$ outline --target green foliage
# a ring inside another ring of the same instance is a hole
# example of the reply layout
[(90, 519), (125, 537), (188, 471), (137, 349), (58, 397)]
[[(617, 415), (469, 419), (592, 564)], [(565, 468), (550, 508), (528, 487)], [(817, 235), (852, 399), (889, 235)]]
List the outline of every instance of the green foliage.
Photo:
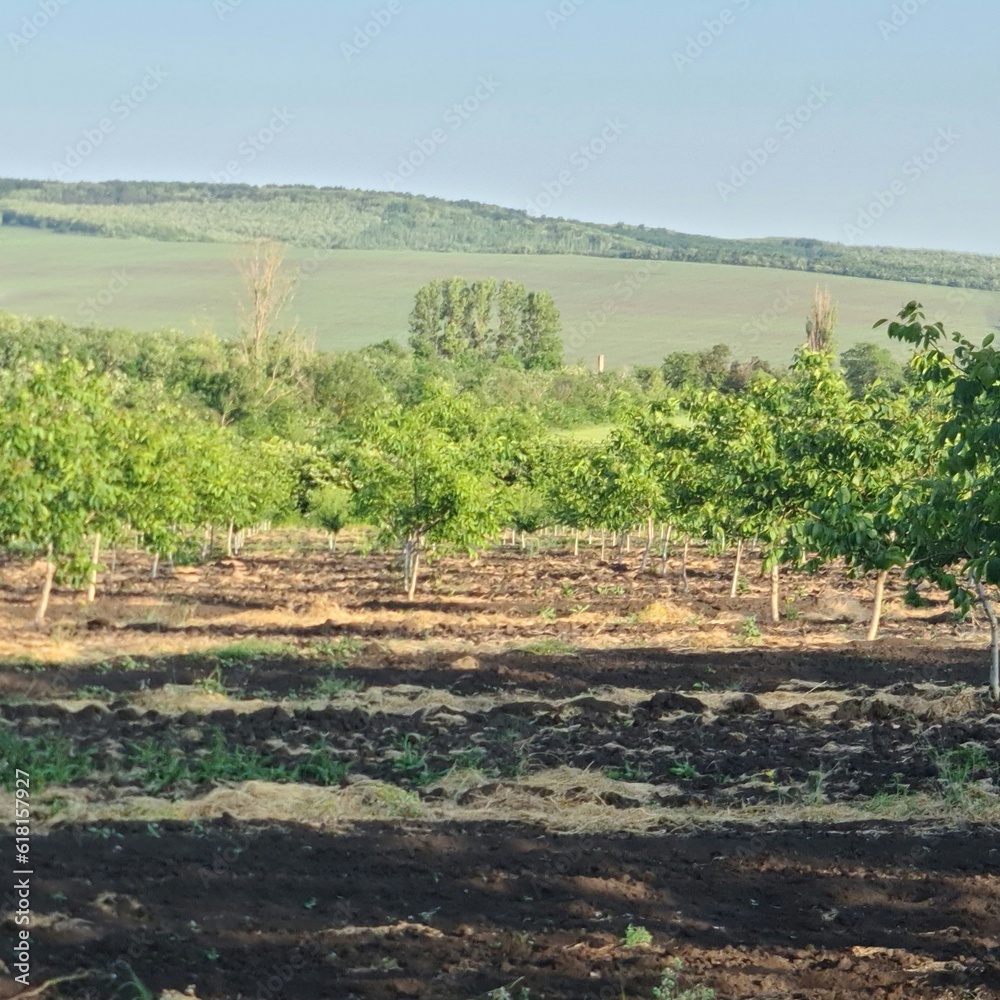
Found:
[(714, 990), (704, 986), (699, 986), (683, 989), (681, 985), (681, 974), (684, 966), (678, 958), (674, 963), (674, 967), (663, 972), (660, 986), (653, 989), (652, 994), (654, 1000), (714, 1000), (716, 994)]
[[(943, 323), (926, 324), (922, 306), (913, 300), (900, 313), (897, 321), (888, 324), (889, 337), (911, 344), (920, 351), (912, 364), (915, 374), (940, 401), (935, 422), (940, 450), (933, 473), (925, 482), (907, 528), (911, 562), (907, 572), (913, 584), (928, 578), (949, 590), (956, 607), (965, 612), (977, 599), (990, 618), (992, 657), (989, 686), (994, 700), (1000, 700), (1000, 630), (991, 589), (1000, 585), (1000, 492), (996, 487), (1000, 467), (1000, 356), (992, 333), (977, 346), (958, 333), (947, 335)], [(945, 339), (956, 345), (950, 353), (942, 349)]]
[(308, 648), (311, 655), (330, 660), (334, 666), (343, 666), (347, 664), (365, 649), (365, 641), (352, 636), (345, 636), (336, 640), (323, 640), (313, 641)]
[(120, 997), (124, 1000), (156, 1000), (156, 995), (139, 978), (129, 964), (122, 962), (129, 975), (129, 980), (122, 984), (113, 996)]
[(609, 769), (606, 774), (609, 779), (626, 782), (635, 782), (644, 783), (649, 781), (652, 775), (650, 771), (642, 765), (627, 760), (620, 768)]
[(453, 251), (526, 254), (560, 254), (732, 264), (996, 290), (1000, 286), (995, 257), (934, 251), (857, 247), (808, 239), (727, 240), (641, 226), (605, 225), (527, 216), (527, 212), (466, 201), (457, 202), (406, 194), (297, 186), (263, 186), (146, 182), (61, 183), (3, 179), (0, 183), (0, 223), (112, 237), (142, 237), (159, 240), (242, 243), (263, 237), (288, 245), (316, 248)]
[(318, 680), (310, 693), (310, 697), (325, 700), (332, 700), (341, 694), (348, 691), (358, 691), (363, 689), (362, 682), (344, 677), (334, 672)]
[(291, 642), (250, 638), (226, 646), (211, 649), (205, 653), (227, 665), (245, 664), (263, 660), (291, 657), (298, 655), (298, 648)]
[(351, 494), (348, 490), (332, 486), (327, 486), (309, 494), (309, 512), (312, 518), (320, 528), (335, 535), (339, 534), (351, 521)]
[(717, 344), (710, 349), (698, 352), (674, 352), (665, 358), (660, 369), (664, 383), (671, 388), (688, 390), (699, 389), (715, 389), (725, 392), (742, 392), (759, 373), (772, 373), (770, 365), (756, 357), (744, 362), (733, 359), (730, 348), (724, 344)]
[(634, 948), (639, 946), (651, 944), (653, 939), (652, 935), (645, 927), (639, 926), (635, 926), (630, 924), (626, 930), (622, 940), (623, 945), (628, 948)]
[(413, 734), (407, 734), (397, 741), (397, 752), (392, 764), (394, 771), (417, 787), (421, 787), (436, 782), (448, 772), (444, 770), (436, 770), (431, 767), (424, 745), (427, 739)]
[(970, 786), (977, 775), (987, 778), (995, 776), (998, 769), (992, 760), (986, 747), (976, 743), (967, 743), (960, 746), (934, 754), (934, 762), (946, 798), (956, 804), (963, 804), (968, 797)]
[(111, 381), (86, 370), (80, 363), (68, 360), (51, 365), (42, 364), (7, 372), (0, 401), (0, 542), (9, 545), (13, 543), (48, 552), (78, 577), (86, 566), (84, 555), (89, 534), (115, 524), (122, 513), (124, 493), (123, 471), (117, 459), (126, 441), (128, 416), (117, 411)]
[(472, 551), (500, 530), (507, 512), (504, 477), (513, 457), (500, 414), (480, 410), (471, 399), (436, 391), (411, 408), (396, 407), (373, 415), (365, 426), (363, 435), (350, 456), (350, 473), (354, 497), (353, 509), (358, 518), (378, 529), (381, 542), (403, 547), (405, 581), (412, 597), (420, 555), (428, 543), (449, 543)]
[(0, 728), (0, 770), (2, 785), (9, 792), (13, 791), (17, 768), (30, 773), (33, 793), (41, 791), (47, 786), (67, 786), (90, 775), (94, 768), (94, 750), (79, 751), (74, 748), (71, 741), (59, 736), (42, 736), (23, 738), (4, 723)]
[(500, 987), (487, 994), (488, 1000), (531, 1000), (531, 993), (529, 989), (523, 987), (515, 993), (513, 990), (517, 987), (517, 982), (506, 987)]
[(515, 358), (527, 369), (555, 370), (562, 366), (561, 324), (558, 311), (548, 292), (529, 292), (521, 285), (511, 281), (498, 282), (491, 279), (470, 282), (457, 277), (443, 281), (432, 281), (418, 290), (410, 320), (410, 344), (419, 359), (441, 358), (456, 359), (469, 355), (485, 359)]
[(885, 347), (868, 342), (860, 342), (841, 354), (840, 361), (846, 381), (854, 397), (860, 399), (870, 394), (894, 394), (900, 391), (904, 384), (904, 370), (891, 352)]
[(327, 786), (341, 783), (348, 771), (348, 766), (330, 755), (324, 748), (318, 747), (296, 757), (293, 764), (285, 765), (253, 748), (229, 744), (222, 729), (208, 729), (203, 747), (193, 754), (181, 754), (176, 745), (151, 739), (129, 746), (126, 755), (126, 766), (136, 772), (144, 787), (153, 795), (182, 783), (198, 785), (217, 782), (268, 781), (280, 783), (305, 782)]
[(543, 638), (519, 647), (519, 651), (538, 656), (575, 656), (579, 655), (576, 647), (556, 638)]

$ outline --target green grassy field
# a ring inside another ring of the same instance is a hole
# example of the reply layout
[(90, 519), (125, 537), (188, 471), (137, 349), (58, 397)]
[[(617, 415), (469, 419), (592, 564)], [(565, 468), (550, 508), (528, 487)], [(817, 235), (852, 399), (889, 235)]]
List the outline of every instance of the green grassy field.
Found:
[[(603, 352), (611, 366), (633, 363), (657, 364), (670, 351), (702, 349), (723, 341), (740, 357), (757, 356), (784, 363), (803, 339), (804, 321), (817, 282), (829, 287), (840, 308), (839, 350), (861, 340), (884, 340), (884, 333), (870, 331), (873, 321), (895, 313), (910, 298), (923, 301), (930, 316), (975, 337), (1000, 325), (1000, 293), (757, 268), (567, 256), (455, 254), (378, 251), (313, 251), (292, 249), (288, 258), (305, 269), (290, 313), (323, 349), (355, 348), (386, 338), (404, 339), (414, 292), (429, 279), (451, 276), (508, 278), (551, 291), (563, 314), (568, 359), (592, 361)], [(71, 321), (149, 329), (172, 327), (189, 332), (208, 329), (225, 336), (234, 333), (238, 282), (234, 264), (241, 250), (231, 245), (106, 239), (0, 226), (0, 309), (28, 315), (56, 315)]]

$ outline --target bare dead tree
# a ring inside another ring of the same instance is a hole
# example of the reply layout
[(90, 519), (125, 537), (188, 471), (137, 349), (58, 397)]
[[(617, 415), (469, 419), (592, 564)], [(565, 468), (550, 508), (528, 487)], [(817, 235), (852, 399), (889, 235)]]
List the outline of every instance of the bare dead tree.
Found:
[(807, 348), (814, 352), (828, 352), (833, 350), (833, 339), (838, 317), (837, 309), (833, 302), (831, 294), (827, 289), (821, 290), (817, 287), (815, 293), (812, 311), (807, 320), (806, 328), (807, 336)]
[(289, 270), (282, 247), (273, 241), (255, 239), (237, 265), (242, 282), (242, 294), (238, 306), (240, 329), (238, 352), (244, 367), (246, 379), (240, 392), (250, 392), (257, 406), (265, 410), (290, 393), (301, 383), (304, 363), (312, 347), (299, 333), (296, 324), (280, 326), (280, 317), (293, 298), (297, 279)]
[(275, 332), (280, 316), (293, 297), (296, 283), (295, 277), (288, 273), (282, 248), (276, 243), (266, 240), (255, 240), (237, 264), (242, 282), (242, 296), (239, 304), (240, 340), (245, 360), (249, 363), (260, 362), (265, 356), (274, 339), (283, 336)]

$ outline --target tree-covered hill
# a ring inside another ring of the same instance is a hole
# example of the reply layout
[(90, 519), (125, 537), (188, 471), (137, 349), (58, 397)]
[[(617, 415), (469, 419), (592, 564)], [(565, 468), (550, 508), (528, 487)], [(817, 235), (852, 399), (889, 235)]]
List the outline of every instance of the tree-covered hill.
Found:
[(578, 255), (616, 258), (655, 259), (761, 267), (992, 290), (1000, 290), (1000, 258), (978, 254), (882, 247), (859, 247), (800, 238), (728, 240), (641, 226), (591, 224), (572, 220), (530, 217), (527, 212), (468, 201), (455, 202), (415, 195), (304, 186), (253, 186), (154, 182), (69, 183), (0, 179), (0, 218), (3, 224), (118, 238), (139, 237), (165, 241), (238, 243), (261, 236), (305, 248)]

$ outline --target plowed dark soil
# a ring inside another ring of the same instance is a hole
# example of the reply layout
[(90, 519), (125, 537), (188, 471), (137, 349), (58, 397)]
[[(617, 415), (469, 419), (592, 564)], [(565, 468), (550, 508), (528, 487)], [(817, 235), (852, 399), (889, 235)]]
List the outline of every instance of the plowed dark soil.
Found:
[[(88, 988), (109, 997), (131, 969), (152, 989), (195, 985), (198, 997), (286, 997), (298, 1000), (388, 1000), (403, 997), (468, 1000), (519, 978), (533, 997), (568, 1000), (622, 996), (650, 996), (670, 958), (682, 958), (689, 981), (713, 984), (721, 997), (933, 997), (978, 986), (1000, 991), (1000, 900), (996, 867), (1000, 837), (995, 831), (918, 831), (885, 824), (828, 829), (732, 830), (692, 837), (550, 837), (542, 831), (499, 824), (432, 828), (366, 825), (350, 835), (332, 836), (307, 828), (235, 829), (222, 823), (199, 829), (164, 822), (155, 837), (134, 825), (103, 831), (63, 829), (39, 842), (35, 861), (46, 893), (62, 895), (44, 908), (61, 914), (38, 950), (48, 968), (105, 970)], [(653, 945), (631, 950), (617, 944), (629, 924), (642, 925), (653, 934)], [(82, 984), (67, 996), (87, 996)]]
[[(919, 614), (891, 605), (883, 640), (864, 642), (866, 586), (835, 569), (783, 581), (796, 607), (780, 625), (766, 624), (766, 583), (751, 574), (745, 595), (731, 599), (726, 562), (693, 555), (690, 594), (681, 589), (674, 564), (665, 578), (599, 559), (596, 552), (490, 553), (478, 566), (448, 558), (433, 566), (414, 605), (399, 599), (398, 571), (388, 555), (321, 552), (296, 535), (233, 559), (151, 582), (144, 555), (123, 556), (99, 610), (77, 607), (66, 590), (56, 594), (57, 627), (41, 637), (29, 627), (35, 570), (7, 565), (0, 589), (0, 643), (16, 651), (0, 663), (0, 733), (6, 747), (61, 747), (77, 759), (90, 754), (90, 772), (47, 794), (100, 808), (155, 802), (157, 822), (69, 821), (53, 802), (33, 838), (33, 985), (79, 971), (84, 977), (48, 990), (50, 1000), (233, 1000), (654, 1000), (708, 1000), (702, 986), (722, 1000), (1000, 999), (1000, 836), (994, 824), (1000, 779), (1000, 715), (980, 695), (987, 667), (980, 633), (953, 618), (944, 595), (932, 592)], [(154, 782), (142, 762), (153, 749), (164, 759), (195, 762), (223, 749), (265, 762), (272, 772), (341, 790), (374, 779), (425, 808), (418, 819), (263, 822), (216, 811), (200, 824), (172, 818), (227, 782), (176, 775)], [(494, 793), (529, 781), (544, 809), (558, 801), (562, 825), (530, 826), (492, 810)], [(939, 806), (934, 820), (886, 820), (876, 803), (916, 795)], [(605, 826), (565, 825), (592, 791), (581, 787), (598, 774)], [(628, 816), (649, 816), (648, 834), (616, 833)], [(622, 940), (630, 926), (647, 929), (652, 942), (629, 947)], [(342, 767), (295, 772), (307, 754)], [(473, 773), (461, 794), (444, 789), (444, 777)], [(24, 993), (0, 968), (0, 999)], [(684, 965), (677, 988), (660, 988), (663, 972)], [(557, 769), (571, 777), (566, 788), (544, 784)], [(263, 639), (275, 648), (232, 647)], [(429, 811), (449, 795), (448, 813)]]

